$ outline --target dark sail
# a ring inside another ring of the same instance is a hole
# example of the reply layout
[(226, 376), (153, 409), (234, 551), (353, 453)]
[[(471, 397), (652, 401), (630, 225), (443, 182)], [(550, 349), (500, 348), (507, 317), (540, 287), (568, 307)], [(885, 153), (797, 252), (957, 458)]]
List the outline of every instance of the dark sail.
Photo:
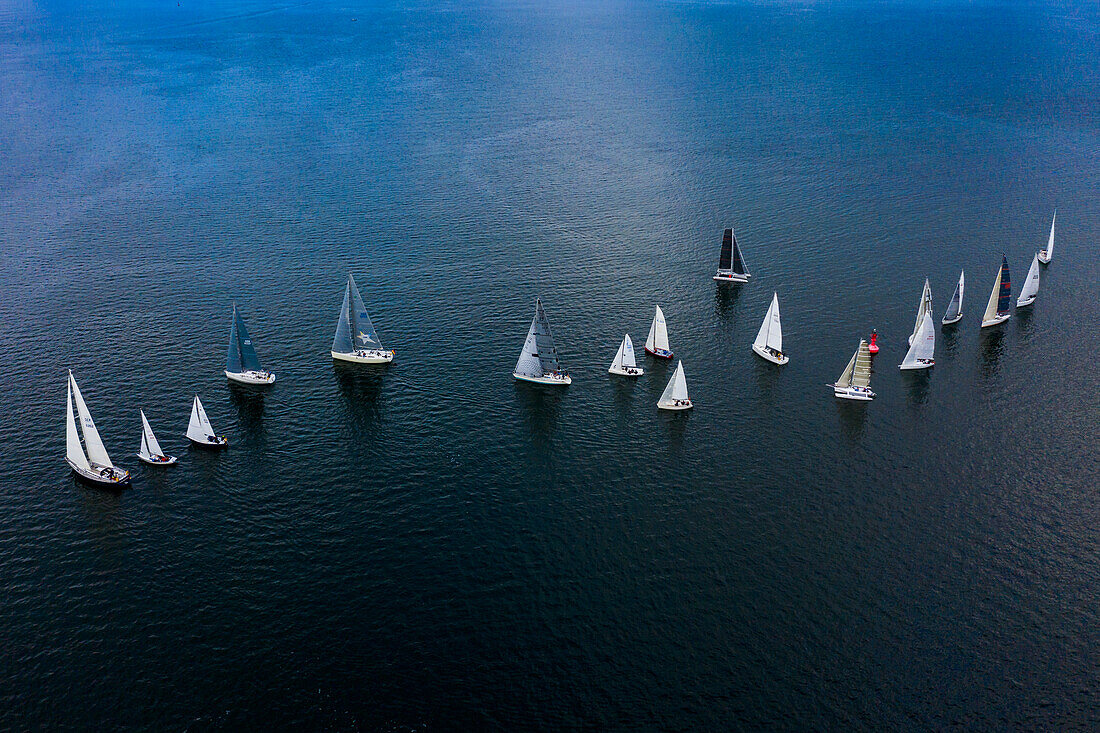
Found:
[(1003, 255), (1003, 260), (1001, 272), (1000, 289), (998, 298), (997, 309), (997, 313), (1008, 313), (1010, 306), (1010, 301), (1011, 289), (1009, 268), (1007, 262), (1007, 257)]
[(721, 249), (720, 258), (718, 270), (729, 270), (731, 267), (733, 244), (733, 232), (731, 228), (727, 228), (724, 232)]

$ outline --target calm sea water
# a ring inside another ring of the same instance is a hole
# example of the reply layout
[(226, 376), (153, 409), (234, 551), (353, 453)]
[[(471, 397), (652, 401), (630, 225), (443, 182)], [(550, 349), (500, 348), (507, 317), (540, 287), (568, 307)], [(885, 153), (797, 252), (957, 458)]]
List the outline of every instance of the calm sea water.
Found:
[[(0, 728), (258, 729), (278, 725), (364, 730), (1093, 727), (1100, 725), (1100, 503), (1097, 241), (1100, 237), (1100, 14), (1095, 3), (440, 3), (376, 4), (212, 2), (86, 4), (6, 0), (0, 13)], [(65, 369), (73, 368), (114, 459), (134, 471), (134, 488), (118, 496), (76, 486), (63, 462)], [(648, 358), (636, 383), (605, 373), (624, 331), (644, 341), (655, 302), (662, 305), (697, 408), (685, 415), (654, 408), (672, 367)], [(327, 355), (347, 273), (355, 274), (384, 343), (398, 354), (389, 369), (336, 369)], [(977, 325), (1003, 251), (1018, 286), (1058, 207), (1058, 249), (1034, 307), (993, 331)], [(937, 322), (962, 268), (970, 285), (962, 323), (940, 334), (934, 371), (897, 372), (925, 276), (931, 279)], [(562, 392), (515, 384), (510, 375), (539, 295), (574, 383)], [(222, 372), (231, 303), (238, 302), (278, 383), (266, 393), (227, 388)], [(840, 404), (826, 387), (872, 327), (881, 333), (872, 404)], [(774, 290), (780, 294), (789, 365), (778, 370), (748, 350)], [(182, 435), (195, 392), (232, 447), (220, 456), (190, 452)], [(735, 226), (754, 279), (739, 289), (711, 281), (723, 227)], [(138, 464), (139, 407), (181, 465), (166, 471)]]

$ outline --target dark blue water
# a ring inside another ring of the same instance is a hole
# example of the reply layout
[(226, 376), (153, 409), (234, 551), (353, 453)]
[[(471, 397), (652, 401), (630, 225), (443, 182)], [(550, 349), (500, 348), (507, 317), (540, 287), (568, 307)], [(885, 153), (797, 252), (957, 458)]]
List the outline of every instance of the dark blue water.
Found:
[[(354, 5), (335, 3), (14, 3), (0, 8), (0, 728), (304, 728), (365, 729), (1096, 728), (1100, 722), (1100, 505), (1097, 241), (1100, 236), (1100, 14), (1095, 3), (587, 3)], [(115, 461), (134, 470), (134, 489), (117, 496), (76, 486), (63, 462), (65, 370), (72, 367)], [(655, 302), (662, 305), (697, 408), (689, 414), (662, 414), (654, 406), (672, 368), (647, 358), (637, 383), (605, 373), (624, 331), (643, 341)], [(354, 273), (394, 364), (383, 369), (334, 369), (328, 351), (347, 272)], [(1034, 307), (993, 331), (977, 325), (1003, 251), (1019, 284), (1058, 207), (1058, 249)], [(897, 372), (925, 276), (931, 279), (937, 320), (963, 267), (969, 284), (964, 321), (940, 335), (932, 373)], [(562, 392), (516, 385), (510, 376), (538, 295), (544, 300), (572, 386)], [(228, 388), (222, 373), (231, 302), (238, 302), (277, 384), (265, 394)], [(871, 405), (839, 404), (826, 386), (873, 327), (882, 335)], [(748, 350), (774, 290), (780, 293), (789, 366), (775, 370)], [(734, 225), (755, 278), (740, 289), (712, 283), (722, 227)], [(182, 436), (195, 392), (232, 447), (220, 456), (189, 452)], [(180, 466), (160, 471), (137, 464), (141, 407)]]

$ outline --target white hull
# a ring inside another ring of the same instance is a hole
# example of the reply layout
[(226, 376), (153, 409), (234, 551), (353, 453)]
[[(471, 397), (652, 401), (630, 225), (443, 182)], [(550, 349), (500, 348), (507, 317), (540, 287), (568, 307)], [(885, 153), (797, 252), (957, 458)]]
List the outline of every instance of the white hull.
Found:
[(638, 377), (645, 373), (641, 367), (631, 367), (611, 366), (608, 371), (611, 374), (629, 377)]
[(571, 379), (568, 375), (562, 374), (549, 374), (539, 377), (523, 375), (513, 372), (514, 378), (518, 381), (524, 381), (539, 384), (558, 386), (567, 386), (571, 384)]
[(1030, 298), (1025, 300), (1021, 302), (1016, 302), (1016, 309), (1023, 307), (1029, 306), (1033, 304), (1036, 300), (1036, 296), (1031, 296)]
[(942, 319), (941, 322), (942, 325), (950, 325), (956, 323), (962, 319), (963, 315), (961, 312), (953, 319)]
[(187, 436), (193, 446), (203, 448), (218, 449), (223, 448), (228, 446), (228, 441), (226, 438), (219, 436), (211, 436), (212, 439), (200, 440)]
[(76, 477), (94, 485), (112, 488), (128, 487), (131, 483), (131, 477), (128, 471), (116, 467), (110, 468), (91, 463), (88, 469), (79, 467), (66, 458), (67, 463)]
[(672, 359), (674, 356), (673, 352), (669, 350), (659, 349), (652, 350), (648, 347), (645, 348), (645, 352), (657, 358)]
[(1045, 265), (1050, 263), (1051, 257), (1047, 253), (1048, 250), (1044, 249), (1039, 252), (1037, 257), (1039, 262)]
[(688, 400), (681, 400), (659, 401), (656, 406), (661, 410), (678, 411), (693, 409), (693, 404), (690, 399)]
[(165, 466), (177, 464), (177, 458), (173, 456), (159, 456), (165, 460), (156, 460), (157, 457), (147, 455), (139, 453), (137, 456), (139, 460), (149, 465), (158, 466)]
[(993, 326), (1000, 324), (1008, 320), (1012, 315), (1008, 313), (998, 315), (991, 319), (983, 321), (981, 325), (982, 328)]
[(713, 277), (714, 281), (724, 282), (747, 283), (752, 274), (747, 273), (735, 273), (731, 271), (723, 271), (719, 270)]
[(369, 364), (376, 364), (389, 363), (393, 361), (395, 352), (391, 350), (358, 350), (352, 353), (331, 351), (331, 355), (334, 360), (352, 363)]
[(934, 360), (919, 360), (912, 364), (899, 364), (899, 370), (918, 370), (927, 369), (933, 367), (935, 364)]
[(835, 385), (831, 385), (834, 390), (834, 396), (841, 399), (861, 401), (870, 401), (874, 398), (875, 393), (869, 389), (854, 387), (842, 387)]
[(252, 385), (269, 385), (275, 383), (275, 374), (267, 371), (250, 371), (237, 373), (225, 371), (225, 375), (229, 380), (243, 384)]
[(782, 365), (789, 362), (789, 357), (785, 355), (780, 355), (778, 356), (773, 352), (767, 349), (754, 344), (752, 347), (753, 352), (765, 360), (778, 365)]

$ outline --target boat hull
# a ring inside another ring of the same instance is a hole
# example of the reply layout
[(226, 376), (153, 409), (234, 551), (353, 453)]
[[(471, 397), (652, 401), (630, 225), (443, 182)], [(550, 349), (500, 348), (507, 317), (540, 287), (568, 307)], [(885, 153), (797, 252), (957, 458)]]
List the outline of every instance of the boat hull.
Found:
[(74, 476), (83, 483), (100, 488), (119, 489), (131, 487), (131, 477), (128, 471), (117, 467), (111, 468), (94, 464), (88, 469), (80, 468), (66, 458), (66, 462), (69, 466)]
[(1028, 299), (1024, 301), (1015, 303), (1017, 308), (1025, 307), (1033, 305), (1036, 300), (1036, 296), (1033, 296)]
[(679, 411), (688, 410), (693, 408), (693, 404), (691, 400), (674, 400), (670, 401), (659, 401), (657, 404), (658, 409), (673, 411)]
[(637, 377), (644, 374), (644, 369), (637, 367), (625, 367), (611, 366), (608, 371), (611, 374), (628, 377)]
[(668, 359), (672, 359), (674, 356), (673, 352), (669, 350), (659, 349), (652, 350), (648, 347), (645, 347), (645, 352), (657, 358)]
[(177, 464), (177, 458), (173, 456), (162, 456), (167, 460), (155, 460), (155, 458), (151, 456), (147, 456), (139, 453), (136, 457), (144, 463), (154, 466), (167, 466)]
[(919, 360), (915, 363), (911, 364), (900, 364), (899, 369), (904, 371), (909, 370), (921, 370), (933, 367), (935, 364), (934, 360)]
[(265, 386), (273, 384), (276, 378), (274, 373), (263, 371), (250, 371), (237, 373), (228, 371), (225, 371), (225, 376), (231, 381), (242, 384), (256, 386)]
[(945, 318), (941, 320), (941, 325), (951, 325), (956, 323), (962, 319), (963, 315), (961, 311), (957, 316), (951, 319)]
[(843, 387), (835, 385), (831, 385), (834, 390), (834, 394), (835, 398), (858, 401), (870, 401), (874, 399), (875, 393), (869, 389), (854, 387)]
[(205, 440), (203, 441), (197, 440), (189, 436), (187, 436), (193, 447), (205, 449), (220, 449), (228, 447), (228, 440), (221, 436), (213, 436), (216, 440)]
[(747, 273), (735, 273), (731, 271), (723, 271), (719, 270), (711, 279), (720, 282), (747, 283), (752, 274)]
[(333, 360), (349, 363), (366, 364), (381, 364), (393, 362), (395, 352), (391, 350), (367, 350), (349, 353), (330, 351)]
[(766, 348), (761, 348), (754, 344), (752, 347), (753, 352), (765, 360), (778, 365), (783, 365), (789, 362), (789, 357), (781, 354), (777, 356), (776, 354)]
[(1000, 314), (989, 320), (983, 320), (981, 327), (983, 328), (998, 325), (1008, 320), (1012, 315), (1008, 313)]
[(549, 374), (539, 377), (523, 375), (513, 372), (513, 376), (516, 380), (538, 384), (554, 386), (567, 386), (571, 384), (571, 378), (567, 375), (562, 374), (558, 375)]
[(1037, 258), (1040, 263), (1045, 265), (1050, 263), (1051, 257), (1047, 254), (1047, 250), (1043, 249), (1038, 253)]

